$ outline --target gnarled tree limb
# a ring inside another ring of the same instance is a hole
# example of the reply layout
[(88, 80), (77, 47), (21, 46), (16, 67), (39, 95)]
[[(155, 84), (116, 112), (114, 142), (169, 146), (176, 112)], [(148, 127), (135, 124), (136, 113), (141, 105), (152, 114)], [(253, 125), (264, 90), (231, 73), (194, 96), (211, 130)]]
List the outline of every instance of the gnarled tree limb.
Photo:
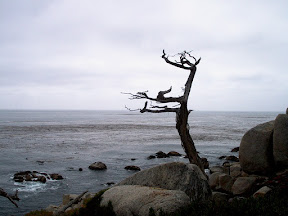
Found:
[(17, 189), (14, 195), (10, 195), (7, 193), (1, 188), (0, 189), (0, 196), (6, 197), (6, 198), (10, 200), (10, 202), (12, 202), (18, 209), (18, 206), (16, 202), (13, 201), (15, 200), (19, 201), (20, 200), (18, 196), (18, 191)]

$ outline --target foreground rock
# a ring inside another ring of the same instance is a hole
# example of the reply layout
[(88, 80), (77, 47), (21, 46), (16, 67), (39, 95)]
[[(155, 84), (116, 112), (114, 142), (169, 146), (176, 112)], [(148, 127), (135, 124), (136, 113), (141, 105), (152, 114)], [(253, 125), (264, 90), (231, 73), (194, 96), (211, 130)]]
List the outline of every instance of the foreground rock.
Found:
[(139, 185), (153, 187), (161, 188), (169, 190), (179, 190), (183, 191), (193, 200), (207, 200), (211, 195), (211, 190), (208, 183), (207, 179), (201, 171), (197, 165), (191, 164), (187, 164), (179, 162), (173, 162), (164, 164), (145, 170), (139, 172), (129, 177), (118, 184), (119, 185)]
[(275, 124), (273, 138), (273, 153), (275, 162), (277, 167), (279, 168), (288, 167), (288, 115), (286, 114), (280, 114), (276, 117)]
[(89, 169), (94, 170), (106, 170), (107, 168), (106, 164), (105, 164), (101, 162), (96, 162), (92, 164), (89, 166)]
[(117, 216), (131, 216), (136, 215), (141, 216), (145, 216), (149, 215), (149, 211), (152, 207), (155, 212), (158, 216), (161, 210), (162, 211), (169, 214), (174, 212), (181, 207), (187, 206), (190, 202), (189, 198), (183, 191), (175, 190), (167, 190), (158, 188), (154, 188), (136, 185), (124, 185), (120, 186), (116, 186), (106, 191), (102, 196), (101, 206), (107, 206), (110, 200), (112, 204), (113, 209)]
[(244, 171), (248, 173), (264, 174), (270, 174), (274, 169), (273, 149), (272, 142), (273, 138), (274, 120), (266, 123), (259, 125), (253, 128), (246, 132), (241, 141), (239, 153), (239, 157), (241, 166)]

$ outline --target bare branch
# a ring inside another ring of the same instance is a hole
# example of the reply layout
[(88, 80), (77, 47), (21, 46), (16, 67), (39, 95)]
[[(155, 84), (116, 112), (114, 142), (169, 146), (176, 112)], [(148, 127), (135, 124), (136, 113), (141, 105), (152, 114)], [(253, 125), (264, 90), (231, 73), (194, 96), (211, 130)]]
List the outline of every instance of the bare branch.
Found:
[(10, 195), (3, 190), (4, 189), (0, 188), (0, 196), (6, 197), (6, 198), (10, 200), (10, 202), (12, 202), (18, 209), (18, 206), (16, 202), (13, 201), (15, 200), (19, 201), (20, 200), (18, 196), (18, 190), (16, 190), (15, 195)]
[(136, 109), (134, 109), (128, 108), (125, 104), (125, 108), (130, 111), (140, 111), (141, 109), (140, 108)]
[[(148, 102), (149, 101), (146, 101), (143, 109), (140, 110), (141, 113), (148, 112), (153, 113), (157, 113), (172, 112), (178, 112), (179, 108), (170, 108), (166, 106), (161, 107), (157, 106), (151, 106), (151, 108), (149, 109), (147, 108)], [(159, 109), (154, 109), (154, 108), (158, 108)]]

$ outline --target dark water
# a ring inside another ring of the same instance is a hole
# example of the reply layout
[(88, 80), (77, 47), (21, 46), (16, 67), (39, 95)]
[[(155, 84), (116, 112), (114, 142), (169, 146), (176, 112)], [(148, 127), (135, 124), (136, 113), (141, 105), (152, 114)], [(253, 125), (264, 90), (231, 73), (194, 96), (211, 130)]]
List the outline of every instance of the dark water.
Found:
[[(157, 164), (175, 161), (188, 162), (183, 158), (171, 158), (147, 160), (147, 156), (161, 150), (165, 152), (174, 151), (183, 152), (175, 126), (175, 114), (143, 114), (126, 111), (0, 111), (0, 187), (12, 194), (18, 188), (20, 200), (18, 209), (4, 197), (0, 197), (0, 215), (23, 215), (29, 211), (44, 208), (51, 204), (60, 205), (63, 194), (72, 193), (79, 194), (86, 190), (96, 192), (107, 187), (106, 182), (117, 182), (134, 173), (123, 168), (128, 165), (135, 165), (145, 169)], [(190, 114), (190, 130), (201, 157), (206, 157), (212, 166), (224, 162), (217, 158), (222, 155), (237, 155), (237, 153), (230, 153), (231, 148), (239, 146), (242, 137), (245, 132), (258, 124), (275, 119), (277, 112), (200, 112), (196, 111)], [(65, 179), (61, 181), (49, 181), (45, 184), (37, 183), (14, 183), (12, 174), (26, 170), (33, 170), (50, 173), (60, 173)], [(105, 171), (92, 171), (87, 168), (90, 164), (97, 161), (103, 161), (109, 168)], [(82, 172), (77, 170), (83, 168)]]

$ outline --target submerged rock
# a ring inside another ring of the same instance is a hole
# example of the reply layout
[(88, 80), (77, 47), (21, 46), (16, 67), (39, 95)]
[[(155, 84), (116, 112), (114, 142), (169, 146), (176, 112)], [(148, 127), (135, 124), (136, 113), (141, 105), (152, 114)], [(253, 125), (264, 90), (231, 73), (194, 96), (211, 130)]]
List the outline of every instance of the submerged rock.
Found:
[(175, 151), (171, 151), (166, 155), (171, 156), (183, 156), (181, 154)]
[(127, 170), (140, 171), (141, 169), (137, 166), (131, 165), (133, 166), (126, 166), (125, 169)]
[(89, 169), (94, 170), (106, 170), (107, 168), (106, 164), (105, 164), (101, 162), (96, 162), (92, 164), (89, 166)]
[(159, 158), (165, 158), (169, 157), (167, 154), (162, 151), (158, 151), (156, 154), (156, 157)]

